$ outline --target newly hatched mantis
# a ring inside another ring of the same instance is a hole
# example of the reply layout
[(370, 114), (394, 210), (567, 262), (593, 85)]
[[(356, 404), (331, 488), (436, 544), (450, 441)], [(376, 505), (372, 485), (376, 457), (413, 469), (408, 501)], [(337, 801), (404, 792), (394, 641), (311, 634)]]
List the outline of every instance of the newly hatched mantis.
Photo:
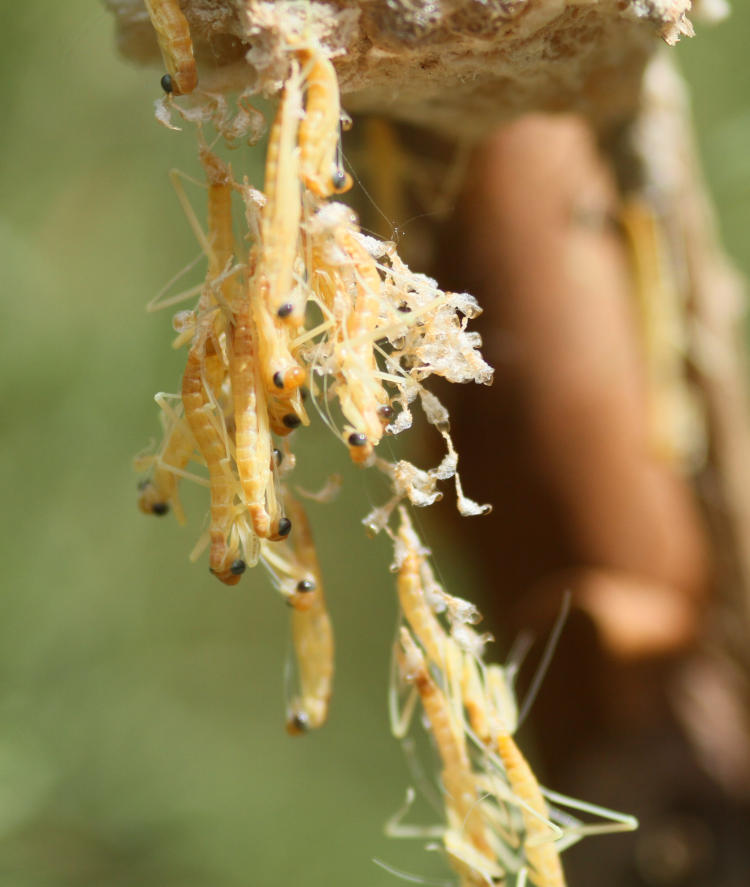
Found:
[(344, 322), (340, 342), (335, 346), (334, 358), (338, 364), (342, 380), (338, 394), (342, 412), (351, 424), (351, 428), (344, 432), (352, 460), (356, 462), (364, 462), (368, 460), (374, 448), (379, 442), (390, 417), (388, 397), (379, 379), (373, 345), (373, 341), (379, 317), (381, 280), (373, 259), (351, 232), (342, 230), (339, 235), (339, 242), (351, 264), (356, 288), (354, 303)]
[(326, 198), (335, 193), (342, 193), (350, 189), (353, 181), (336, 160), (340, 139), (340, 123), (341, 113), (338, 82), (333, 64), (319, 49), (297, 49), (297, 55), (303, 65), (306, 95), (304, 116), (300, 124), (299, 135), (302, 180), (306, 187), (319, 198)]
[[(218, 298), (226, 304), (231, 298), (231, 288), (235, 283), (229, 269), (234, 253), (231, 207), (231, 170), (202, 144), (200, 158), (208, 179), (208, 237), (204, 235), (188, 204), (177, 179), (173, 176), (179, 199), (188, 210), (188, 220), (208, 258), (208, 269), (199, 311), (207, 312)], [(152, 477), (140, 484), (139, 507), (149, 513), (164, 514), (171, 504), (179, 522), (184, 524), (185, 518), (177, 493), (178, 479), (198, 446), (187, 415), (180, 416), (161, 398), (159, 402), (168, 419), (162, 444), (155, 459)], [(208, 353), (204, 353), (200, 360), (202, 376), (207, 390), (220, 392), (226, 372), (224, 363), (216, 348), (211, 346)], [(188, 317), (180, 319), (180, 340), (196, 336), (197, 317), (191, 312), (184, 312)]]
[(267, 493), (273, 482), (271, 459), (271, 444), (264, 390), (259, 378), (256, 361), (256, 338), (249, 300), (241, 299), (236, 304), (229, 346), (231, 380), (235, 422), (235, 456), (238, 474), (255, 533), (262, 538), (268, 538), (271, 534), (271, 519), (266, 499)]
[[(541, 792), (531, 769), (513, 740), (506, 713), (492, 704), (496, 700), (505, 701), (505, 695), (498, 694), (496, 685), (493, 694), (485, 690), (481, 675), (492, 675), (495, 686), (500, 671), (496, 665), (480, 672), (477, 662), (470, 653), (462, 651), (452, 636), (446, 633), (427, 602), (423, 586), (422, 556), (417, 548), (418, 540), (402, 507), (399, 537), (406, 550), (398, 576), (399, 599), (406, 618), (431, 660), (445, 674), (446, 684), (456, 692), (458, 705), (466, 710), (474, 734), (487, 744), (495, 741), (512, 792), (529, 806), (537, 815), (524, 817), (529, 838), (526, 848), (526, 855), (534, 870), (543, 873), (539, 880), (540, 887), (554, 887), (563, 883), (558, 854), (551, 843), (547, 821), (548, 813)], [(455, 689), (456, 678), (461, 684)]]
[(187, 420), (209, 472), (210, 494), (210, 543), (209, 560), (211, 572), (225, 584), (235, 585), (247, 566), (236, 548), (229, 545), (228, 539), (231, 529), (236, 488), (230, 458), (227, 453), (223, 429), (223, 416), (217, 415), (214, 405), (215, 393), (207, 388), (203, 366), (207, 357), (217, 353), (212, 337), (213, 315), (209, 313), (198, 321), (198, 326), (188, 357), (182, 384), (182, 399)]
[(143, 512), (158, 515), (166, 514), (171, 506), (180, 525), (185, 525), (185, 516), (178, 494), (178, 481), (196, 449), (196, 442), (184, 415), (179, 415), (167, 404), (165, 396), (161, 394), (156, 397), (166, 417), (164, 437), (159, 451), (144, 463), (153, 465), (152, 475), (139, 485), (138, 505)]
[[(301, 193), (299, 177), (299, 151), (297, 140), (302, 110), (300, 75), (295, 66), (283, 89), (275, 119), (269, 137), (264, 178), (266, 201), (261, 211), (260, 226), (262, 252), (256, 273), (262, 281), (259, 291), (263, 298), (263, 306), (278, 324), (279, 334), (286, 327), (298, 327), (303, 323), (304, 306), (292, 301), (294, 263), (298, 251), (301, 217)], [(276, 386), (284, 389), (297, 387), (303, 380), (293, 377)], [(270, 388), (274, 372), (287, 372), (283, 366), (271, 372), (268, 381)]]
[(416, 687), (436, 745), (442, 766), (441, 777), (448, 824), (448, 833), (453, 832), (468, 843), (483, 859), (486, 866), (494, 866), (494, 856), (486, 833), (487, 827), (483, 819), (476, 783), (466, 745), (463, 731), (445, 695), (430, 674), (424, 657), (407, 628), (401, 627), (397, 656), (403, 678)]
[(278, 540), (288, 535), (292, 524), (282, 513), (280, 500), (276, 493), (276, 480), (273, 462), (270, 420), (266, 393), (263, 386), (257, 361), (256, 338), (249, 301), (242, 299), (237, 302), (229, 347), (235, 429), (235, 463), (255, 534), (261, 538)]
[(184, 95), (193, 92), (198, 83), (197, 72), (189, 26), (177, 0), (145, 0), (145, 4), (155, 31), (168, 74), (162, 79), (162, 85), (166, 92), (176, 95)]
[(333, 632), (326, 605), (321, 575), (313, 538), (306, 512), (300, 502), (287, 491), (283, 496), (286, 511), (294, 527), (294, 532), (289, 541), (278, 544), (261, 543), (261, 560), (287, 604), (292, 608), (291, 623), (297, 683), (296, 691), (289, 702), (287, 714), (287, 731), (295, 735), (319, 727), (326, 721), (331, 692), (334, 664)]
[(290, 701), (286, 728), (291, 734), (322, 726), (327, 717), (332, 684), (334, 664), (333, 632), (326, 605), (318, 559), (308, 519), (302, 504), (288, 494), (284, 503), (294, 526), (292, 541), (297, 562), (306, 575), (298, 581), (292, 601), (293, 609), (291, 615), (292, 635), (299, 678), (300, 693)]
[(261, 248), (246, 293), (247, 303), (237, 310), (245, 325), (253, 324), (260, 377), (270, 413), (269, 420), (277, 432), (288, 431), (300, 424), (309, 422), (302, 406), (297, 389), (305, 381), (305, 370), (292, 355), (290, 348), (292, 326), (303, 324), (304, 308), (291, 301), (294, 263), (297, 255), (301, 214), (301, 200), (298, 172), (297, 132), (301, 113), (301, 98), (298, 72), (294, 72), (285, 85), (269, 140), (265, 174), (266, 200), (260, 211), (260, 232)]
[(227, 585), (237, 584), (247, 564), (239, 555), (239, 542), (232, 530), (236, 516), (235, 503), (237, 487), (223, 410), (219, 402), (227, 369), (221, 343), (227, 323), (227, 312), (233, 299), (234, 281), (222, 275), (234, 254), (231, 206), (231, 172), (204, 147), (200, 155), (209, 181), (208, 218), (208, 268), (206, 281), (196, 315), (196, 326), (182, 382), (182, 400), (186, 418), (209, 473), (210, 501), (210, 539), (209, 560), (211, 572)]
[[(474, 887), (506, 882), (512, 873), (516, 887), (527, 880), (537, 887), (564, 887), (565, 881), (559, 857), (561, 851), (586, 835), (632, 830), (638, 823), (631, 817), (561, 796), (542, 788), (513, 737), (519, 717), (511, 685), (514, 670), (483, 662), (484, 639), (469, 626), (480, 618), (473, 604), (445, 593), (435, 580), (424, 549), (402, 506), (398, 534), (393, 534), (400, 606), (409, 628), (401, 627), (396, 652), (401, 678), (417, 689), (441, 760), (443, 796), (448, 824), (438, 833), (453, 868), (460, 874), (462, 887)], [(396, 712), (394, 687), (391, 696), (394, 736), (403, 737), (413, 710), (413, 699), (408, 702), (402, 715)], [(435, 835), (434, 829), (400, 825), (401, 812), (391, 824), (391, 834), (404, 836)], [(607, 823), (583, 824), (559, 809), (560, 805), (605, 818)], [(548, 663), (568, 609), (564, 606), (541, 661)], [(466, 796), (475, 799), (459, 823), (456, 819), (456, 803), (462, 796), (462, 786)], [(450, 627), (444, 627), (443, 613)], [(531, 686), (538, 686), (539, 674)], [(527, 711), (530, 698), (521, 709)]]
[(349, 208), (339, 204), (327, 204), (312, 217), (308, 232), (308, 246), (311, 282), (327, 321), (332, 348), (327, 363), (336, 373), (335, 392), (348, 425), (343, 435), (353, 461), (359, 463), (368, 462), (393, 414), (388, 395), (383, 386), (375, 355), (375, 342), (379, 337), (378, 324), (382, 302), (382, 282), (375, 262), (357, 237), (359, 233), (356, 216)]

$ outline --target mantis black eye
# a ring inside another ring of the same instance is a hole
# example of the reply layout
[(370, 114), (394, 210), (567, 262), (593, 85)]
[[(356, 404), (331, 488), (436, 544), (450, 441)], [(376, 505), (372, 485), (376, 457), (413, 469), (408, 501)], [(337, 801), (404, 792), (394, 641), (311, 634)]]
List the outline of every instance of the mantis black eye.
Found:
[(306, 732), (309, 727), (309, 720), (307, 715), (303, 712), (296, 712), (290, 717), (289, 726), (294, 732)]
[(360, 447), (367, 445), (367, 439), (366, 435), (362, 433), (358, 433), (354, 432), (348, 436), (348, 442), (351, 446)]
[(165, 502), (157, 502), (152, 505), (152, 513), (156, 515), (161, 516), (166, 515), (169, 511), (169, 504)]
[(292, 429), (297, 428), (301, 424), (301, 420), (295, 413), (290, 413), (283, 416), (282, 422), (287, 428)]
[(160, 81), (160, 84), (165, 93), (170, 94), (173, 92), (173, 85), (171, 75), (167, 73), (163, 75)]
[(284, 389), (284, 378), (283, 374), (278, 370), (273, 376), (273, 381), (275, 386), (280, 389)]
[(283, 517), (279, 520), (278, 529), (278, 534), (280, 537), (284, 537), (288, 536), (291, 530), (292, 526), (291, 522), (287, 517)]
[(379, 408), (378, 411), (380, 418), (386, 421), (390, 421), (394, 414), (393, 408), (389, 405), (384, 405)]
[(231, 564), (230, 568), (230, 572), (234, 575), (242, 575), (246, 569), (246, 565), (245, 561), (241, 559), (237, 559)]
[(316, 586), (314, 581), (309, 579), (305, 579), (298, 582), (296, 587), (297, 591), (302, 592), (309, 592), (314, 590)]
[(335, 190), (338, 191), (346, 187), (347, 181), (347, 174), (342, 170), (337, 168), (332, 175), (331, 180), (332, 185)]
[(277, 466), (280, 466), (283, 460), (283, 453), (277, 448), (273, 448), (273, 457), (275, 461)]
[(277, 316), (281, 318), (285, 318), (289, 316), (292, 312), (294, 307), (292, 303), (283, 303), (277, 311)]

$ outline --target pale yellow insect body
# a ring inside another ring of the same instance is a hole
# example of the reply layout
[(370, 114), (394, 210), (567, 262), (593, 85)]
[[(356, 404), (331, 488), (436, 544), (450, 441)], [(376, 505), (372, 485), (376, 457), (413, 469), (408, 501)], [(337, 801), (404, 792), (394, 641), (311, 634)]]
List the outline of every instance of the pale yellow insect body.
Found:
[(208, 276), (213, 279), (218, 278), (231, 265), (235, 252), (235, 245), (233, 229), (232, 206), (233, 181), (231, 169), (216, 155), (204, 146), (200, 152), (200, 158), (205, 171), (208, 184), (207, 218), (208, 222), (208, 242), (210, 246)]
[(187, 466), (196, 448), (196, 442), (185, 417), (182, 416), (173, 421), (155, 458), (152, 476), (141, 485), (138, 502), (139, 507), (144, 513), (163, 514), (171, 506), (177, 520), (182, 526), (187, 521), (178, 494), (179, 475)]
[(311, 284), (330, 327), (329, 340), (334, 344), (326, 366), (337, 378), (335, 391), (343, 414), (348, 423), (343, 436), (353, 462), (368, 463), (392, 415), (388, 396), (380, 378), (374, 349), (377, 338), (382, 300), (382, 283), (375, 261), (360, 241), (356, 215), (346, 206), (336, 203), (322, 206), (310, 219), (307, 244), (309, 256)]
[[(402, 613), (441, 678), (441, 687), (433, 677), (422, 652), (406, 628), (401, 628), (399, 659), (402, 675), (417, 689), (443, 764), (442, 778), (448, 825), (444, 840), (449, 857), (468, 885), (484, 883), (485, 874), (497, 868), (498, 828), (506, 829), (501, 842), (509, 843), (513, 833), (496, 821), (498, 810), (510, 803), (523, 827), (523, 833), (516, 846), (522, 851), (529, 877), (537, 887), (564, 887), (564, 878), (546, 803), (536, 778), (511, 735), (516, 725), (515, 706), (500, 666), (484, 666), (479, 658), (483, 639), (466, 624), (477, 621), (476, 609), (466, 601), (446, 595), (436, 584), (420, 542), (402, 506), (398, 534), (394, 537), (398, 575), (397, 584)], [(424, 591), (431, 585), (433, 597), (438, 597), (451, 623), (451, 634), (444, 629)], [(467, 750), (466, 736), (478, 745), (483, 764), (475, 771)], [(468, 716), (471, 730), (462, 718), (464, 710)], [(460, 636), (464, 649), (456, 642)]]
[(379, 317), (381, 281), (374, 261), (367, 251), (350, 231), (340, 231), (339, 241), (350, 262), (356, 284), (354, 304), (345, 321), (345, 332), (333, 353), (342, 381), (337, 392), (343, 415), (351, 422), (352, 429), (345, 433), (352, 461), (365, 462), (382, 437), (387, 420), (383, 419), (383, 408), (387, 406), (389, 399), (377, 374), (378, 370), (373, 347)]
[(282, 497), (293, 528), (290, 539), (277, 544), (261, 543), (261, 560), (270, 573), (276, 586), (292, 610), (291, 623), (297, 682), (296, 692), (290, 700), (287, 715), (287, 731), (295, 735), (321, 726), (326, 721), (331, 691), (334, 666), (333, 632), (327, 610), (319, 565), (312, 535), (306, 513), (300, 503), (287, 492)]
[(352, 184), (351, 177), (340, 168), (336, 161), (340, 134), (340, 121), (341, 113), (338, 82), (333, 63), (318, 49), (301, 49), (296, 53), (303, 66), (306, 93), (305, 112), (299, 131), (299, 141), (301, 153), (301, 177), (306, 187), (319, 198), (326, 198), (333, 194), (348, 191)]
[(400, 522), (397, 540), (401, 547), (397, 581), (398, 597), (405, 618), (430, 660), (440, 668), (443, 668), (446, 660), (446, 648), (450, 639), (426, 601), (420, 572), (420, 568), (423, 557), (420, 550), (419, 541), (412, 527), (405, 509), (399, 508)]
[(193, 92), (198, 83), (197, 72), (189, 26), (177, 0), (145, 0), (145, 4), (157, 37), (167, 71), (171, 79), (171, 92), (176, 95), (185, 95)]
[(295, 259), (297, 255), (302, 210), (299, 174), (299, 151), (297, 139), (302, 111), (302, 104), (299, 72), (295, 69), (284, 85), (277, 112), (269, 137), (265, 170), (265, 191), (266, 201), (261, 211), (260, 228), (262, 251), (257, 272), (264, 282), (261, 291), (269, 314), (275, 319), (282, 321), (282, 326), (300, 327), (304, 321), (304, 306), (292, 301)]
[(271, 519), (266, 506), (266, 494), (273, 481), (271, 462), (271, 445), (263, 388), (258, 383), (253, 325), (249, 301), (245, 298), (239, 302), (235, 313), (230, 351), (230, 371), (234, 409), (235, 431), (235, 459), (238, 473), (255, 533), (262, 538), (268, 538), (271, 534)]
[(291, 616), (292, 635), (299, 675), (300, 695), (291, 701), (287, 723), (288, 732), (297, 733), (304, 729), (321, 727), (327, 718), (334, 670), (334, 649), (332, 628), (326, 605), (318, 559), (308, 519), (301, 503), (287, 495), (285, 504), (293, 525), (292, 542), (297, 562), (304, 572), (303, 583), (313, 583), (314, 588), (296, 593)]
[(235, 487), (231, 460), (227, 453), (225, 439), (217, 426), (225, 427), (223, 416), (217, 416), (213, 401), (216, 393), (207, 391), (203, 367), (206, 354), (216, 350), (203, 323), (199, 325), (194, 342), (189, 352), (182, 384), (182, 399), (186, 417), (209, 473), (210, 493), (210, 543), (209, 560), (211, 572), (225, 584), (233, 585), (238, 582), (245, 568), (245, 563), (239, 556), (238, 550), (227, 544), (234, 514)]
[(478, 799), (475, 780), (461, 725), (457, 723), (455, 715), (445, 695), (432, 678), (422, 653), (406, 628), (401, 628), (400, 635), (399, 661), (404, 678), (415, 686), (419, 694), (441, 760), (444, 797), (449, 828), (463, 832), (476, 850), (491, 860), (493, 856), (490, 843), (487, 838)]
[(531, 768), (510, 734), (502, 734), (497, 737), (497, 751), (503, 763), (510, 787), (516, 797), (526, 803), (520, 808), (526, 832), (524, 837), (523, 850), (529, 866), (529, 879), (538, 887), (565, 887), (565, 881), (558, 850), (554, 843), (549, 824), (547, 806), (538, 783)]

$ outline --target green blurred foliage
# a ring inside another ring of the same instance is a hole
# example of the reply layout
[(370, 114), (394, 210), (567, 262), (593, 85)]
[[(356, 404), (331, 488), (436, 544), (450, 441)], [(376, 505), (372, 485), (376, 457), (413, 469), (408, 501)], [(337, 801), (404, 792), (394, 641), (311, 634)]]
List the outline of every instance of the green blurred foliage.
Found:
[[(116, 55), (110, 17), (91, 1), (0, 3), (5, 114), (0, 135), (0, 260), (3, 343), (1, 436), (3, 577), (0, 663), (0, 884), (16, 887), (300, 885), (356, 884), (360, 887), (396, 883), (370, 860), (375, 856), (426, 876), (444, 871), (436, 854), (425, 855), (419, 842), (399, 845), (382, 837), (383, 821), (398, 807), (409, 779), (401, 751), (388, 732), (385, 696), (395, 609), (386, 540), (367, 540), (358, 520), (383, 491), (369, 475), (346, 468), (345, 494), (335, 505), (311, 507), (337, 633), (337, 681), (330, 722), (320, 733), (297, 739), (284, 734), (283, 670), (288, 651), (287, 613), (259, 568), (228, 590), (186, 557), (202, 526), (202, 496), (188, 496), (189, 530), (137, 513), (131, 459), (158, 430), (158, 411), (151, 394), (158, 388), (177, 390), (184, 354), (170, 351), (170, 312), (148, 316), (143, 306), (198, 250), (165, 174), (173, 166), (198, 176), (192, 136), (164, 131), (152, 118), (160, 71), (135, 69)], [(742, 90), (745, 47), (738, 22), (707, 32), (679, 52), (694, 83), (703, 146), (735, 257), (748, 269), (742, 241), (747, 227), (750, 112)], [(314, 488), (335, 468), (326, 431), (311, 431), (298, 479)], [(462, 568), (441, 555), (447, 575), (458, 576)], [(243, 164), (257, 163), (258, 150), (244, 149)], [(190, 192), (200, 215), (199, 191)]]
[(744, 0), (730, 0), (732, 8), (731, 16), (715, 27), (696, 22), (697, 37), (682, 41), (676, 50), (680, 65), (690, 85), (697, 138), (705, 173), (715, 200), (723, 243), (733, 260), (745, 275), (750, 275), (750, 252), (747, 235), (750, 212), (750, 107), (748, 96), (748, 76), (747, 39), (750, 32), (750, 5)]

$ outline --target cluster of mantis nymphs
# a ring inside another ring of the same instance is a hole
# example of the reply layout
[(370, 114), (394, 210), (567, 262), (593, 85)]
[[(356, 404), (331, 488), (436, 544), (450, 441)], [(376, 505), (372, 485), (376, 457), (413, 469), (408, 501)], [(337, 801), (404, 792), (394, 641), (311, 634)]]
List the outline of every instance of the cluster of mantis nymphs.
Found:
[[(208, 198), (206, 231), (188, 211), (208, 264), (196, 308), (175, 315), (176, 346), (189, 346), (180, 394), (158, 395), (165, 434), (159, 446), (137, 458), (137, 467), (148, 474), (140, 486), (140, 509), (159, 516), (171, 510), (181, 524), (186, 521), (177, 489), (182, 478), (195, 478), (210, 490), (209, 524), (190, 557), (196, 560), (207, 547), (211, 573), (229, 586), (238, 583), (246, 569), (262, 562), (290, 608), (298, 685), (290, 701), (287, 724), (293, 734), (321, 726), (327, 716), (333, 673), (333, 640), (314, 543), (299, 494), (293, 497), (288, 478), (296, 460), (291, 441), (303, 438), (312, 407), (330, 427), (355, 464), (378, 469), (390, 480), (391, 496), (364, 519), (370, 532), (386, 531), (393, 539), (402, 624), (396, 644), (391, 702), (393, 731), (402, 738), (419, 699), (440, 758), (444, 824), (436, 830), (391, 823), (393, 833), (437, 836), (462, 886), (531, 882), (541, 887), (564, 884), (558, 852), (595, 827), (572, 826), (573, 818), (552, 813), (531, 770), (511, 737), (517, 721), (511, 683), (504, 668), (483, 664), (484, 638), (475, 632), (476, 608), (440, 589), (409, 520), (405, 502), (424, 507), (441, 497), (437, 482), (454, 477), (459, 511), (468, 516), (490, 510), (463, 496), (446, 408), (423, 384), (433, 374), (454, 382), (491, 383), (492, 371), (479, 354), (479, 337), (465, 327), (480, 310), (472, 296), (441, 291), (434, 280), (412, 272), (399, 258), (395, 245), (363, 234), (352, 209), (334, 198), (352, 185), (341, 161), (339, 89), (334, 66), (320, 43), (291, 33), (286, 40), (286, 74), (268, 141), (263, 191), (240, 179), (215, 150), (217, 142), (258, 141), (263, 119), (243, 92), (232, 112), (224, 95), (198, 91), (190, 34), (177, 2), (147, 2), (169, 72), (162, 81), (166, 95), (157, 105), (157, 117), (171, 128), (174, 114), (195, 127)], [(422, 470), (405, 460), (389, 461), (377, 450), (382, 438), (409, 429), (416, 401), (446, 442), (446, 454), (437, 468)], [(244, 239), (235, 239), (234, 208), (243, 210)], [(630, 820), (619, 818), (613, 827), (633, 827)], [(159, 305), (175, 304), (176, 298), (159, 298)], [(191, 93), (184, 105), (174, 97)]]

